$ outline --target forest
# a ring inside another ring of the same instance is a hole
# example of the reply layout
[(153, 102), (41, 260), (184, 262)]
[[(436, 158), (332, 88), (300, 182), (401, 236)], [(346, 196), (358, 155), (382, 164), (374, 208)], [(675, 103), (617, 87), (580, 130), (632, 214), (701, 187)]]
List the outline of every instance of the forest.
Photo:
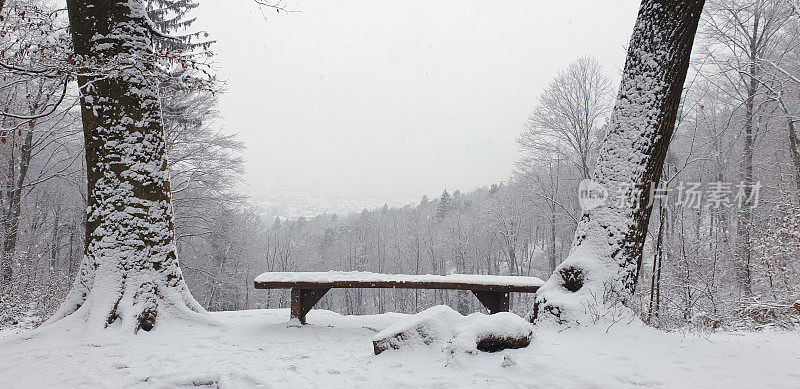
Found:
[[(103, 23), (91, 1), (17, 0), (0, 1), (0, 238), (0, 327), (22, 332), (81, 312), (91, 303), (95, 308), (84, 316), (108, 327), (117, 319), (134, 332), (151, 330), (167, 305), (193, 317), (212, 312), (289, 308), (289, 290), (254, 290), (253, 281), (261, 272), (356, 271), (395, 274), (477, 274), (537, 277), (548, 281), (538, 295), (517, 292), (511, 296), (511, 311), (533, 322), (551, 313), (559, 324), (572, 317), (556, 282), (569, 289), (570, 281), (616, 296), (580, 295), (600, 305), (623, 303), (633, 316), (607, 319), (602, 310), (589, 309), (590, 320), (633, 321), (667, 332), (794, 331), (800, 324), (800, 2), (793, 0), (692, 0), (695, 34), (689, 17), (677, 15), (674, 34), (684, 42), (674, 50), (689, 62), (683, 83), (679, 60), (668, 63), (668, 50), (646, 57), (648, 35), (633, 36), (625, 69), (604, 67), (592, 56), (579, 52), (547, 84), (527, 117), (519, 117), (517, 163), (507, 179), (476, 188), (444, 188), (403, 207), (385, 206), (352, 214), (323, 213), (314, 217), (277, 215), (242, 192), (245, 142), (219, 118), (218, 99), (225, 90), (212, 65), (215, 37), (195, 27), (193, 13), (203, 0), (133, 0), (130, 13), (115, 16), (124, 34)], [(413, 314), (437, 305), (447, 305), (464, 315), (484, 309), (469, 291), (344, 289), (330, 292), (315, 307), (345, 315)], [(614, 286), (597, 287), (597, 274), (607, 274), (587, 262), (585, 255), (613, 250)], [(607, 187), (610, 205), (591, 210), (584, 203), (585, 188), (599, 182)], [(626, 128), (641, 118), (656, 129), (625, 145)], [(663, 90), (646, 75), (666, 67), (672, 84)], [(140, 267), (162, 278), (136, 285)], [(292, 13), (280, 3), (263, 3), (267, 13)], [(130, 51), (119, 57), (103, 52), (117, 45)], [(69, 26), (74, 18), (93, 20), (94, 26)], [(622, 220), (611, 214), (614, 209), (631, 209)], [(97, 45), (92, 35), (105, 33), (108, 42)], [(597, 243), (599, 229), (610, 232)], [(97, 283), (102, 277), (122, 284)]]
[[(213, 70), (197, 65), (164, 77), (161, 88), (179, 257), (192, 294), (209, 310), (276, 308), (288, 303), (281, 291), (255, 292), (251, 280), (262, 271), (354, 270), (411, 274), (443, 274), (454, 273), (531, 275), (546, 279), (569, 251), (581, 210), (578, 204), (578, 182), (590, 176), (613, 106), (612, 72), (589, 56), (581, 56), (552, 79), (528, 118), (520, 118), (519, 157), (516, 169), (506, 182), (475, 188), (444, 188), (441, 195), (399, 208), (366, 209), (358, 215), (323, 214), (313, 218), (275, 218), (234, 190), (244, 165), (239, 152), (246, 145), (217, 124)], [(792, 303), (800, 291), (800, 155), (796, 128), (800, 87), (800, 27), (796, 12), (787, 1), (707, 3), (695, 45), (675, 129), (650, 223), (641, 273), (636, 287), (635, 304), (640, 315), (655, 326), (674, 328), (690, 324), (743, 326), (788, 325), (775, 308)], [(50, 316), (70, 288), (84, 249), (85, 167), (78, 100), (56, 68), (24, 73), (5, 65), (2, 90), (4, 96), (2, 232), (3, 240), (4, 322), (27, 320), (33, 326)], [(18, 65), (54, 66), (69, 54), (64, 15), (43, 2), (9, 2), (3, 27), (4, 51)], [(463, 312), (478, 309), (477, 301), (463, 292), (345, 290), (324, 299), (321, 306), (346, 313), (411, 312), (436, 304), (458, 305)], [(174, 10), (157, 1), (149, 2), (151, 19), (167, 34), (191, 26), (192, 1)], [(184, 48), (200, 58), (213, 48), (213, 37), (186, 35)], [(759, 183), (758, 204), (741, 207), (742, 183)], [(521, 314), (531, 309), (530, 296), (518, 295), (512, 307)], [(157, 50), (175, 43), (156, 40)]]

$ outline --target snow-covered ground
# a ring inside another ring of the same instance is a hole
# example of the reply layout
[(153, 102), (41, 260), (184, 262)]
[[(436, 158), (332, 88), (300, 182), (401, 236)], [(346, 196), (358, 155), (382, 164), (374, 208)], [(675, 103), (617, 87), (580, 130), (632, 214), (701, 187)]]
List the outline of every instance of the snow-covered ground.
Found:
[(89, 338), (78, 328), (69, 331), (47, 332), (27, 340), (24, 334), (0, 334), (0, 388), (92, 387), (175, 388), (187, 387), (236, 388), (284, 387), (305, 388), (393, 387), (602, 388), (638, 387), (691, 388), (800, 388), (800, 332), (719, 333), (706, 336), (659, 332), (639, 325), (616, 324), (610, 328), (582, 328), (563, 330), (535, 327), (533, 342), (528, 348), (473, 355), (464, 353), (446, 354), (439, 349), (393, 350), (374, 356), (371, 338), (376, 332), (395, 323), (406, 315), (343, 316), (329, 311), (315, 310), (308, 315), (309, 325), (299, 328), (286, 326), (288, 309), (212, 313), (221, 322), (219, 326), (168, 324), (151, 332), (124, 337), (112, 330)]

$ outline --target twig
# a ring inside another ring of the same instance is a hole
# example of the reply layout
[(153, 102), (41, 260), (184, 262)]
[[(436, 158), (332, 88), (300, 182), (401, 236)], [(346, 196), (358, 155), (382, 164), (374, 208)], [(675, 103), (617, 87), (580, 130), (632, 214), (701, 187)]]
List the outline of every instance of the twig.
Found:
[(54, 113), (58, 107), (63, 101), (66, 95), (69, 78), (65, 78), (63, 82), (63, 89), (58, 101), (54, 103), (49, 111), (30, 116), (18, 115), (12, 113), (4, 112), (0, 111), (0, 115), (12, 118), (23, 120), (33, 120), (42, 118), (50, 115)]

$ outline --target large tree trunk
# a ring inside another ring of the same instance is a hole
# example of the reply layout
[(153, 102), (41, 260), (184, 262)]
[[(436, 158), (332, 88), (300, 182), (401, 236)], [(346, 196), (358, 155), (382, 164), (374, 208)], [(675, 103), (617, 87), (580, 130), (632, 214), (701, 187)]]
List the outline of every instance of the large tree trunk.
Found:
[(145, 18), (143, 0), (68, 0), (68, 10), (75, 53), (84, 60), (85, 69), (78, 81), (82, 94), (81, 104), (86, 150), (88, 185), (88, 202), (85, 253), (77, 279), (66, 300), (50, 321), (54, 321), (71, 314), (87, 321), (90, 329), (116, 327), (128, 331), (149, 330), (168, 317), (206, 319), (205, 312), (188, 291), (177, 260), (163, 127), (156, 85), (151, 33)]
[[(557, 269), (538, 293), (532, 318), (539, 321), (551, 318), (560, 323), (584, 322), (590, 311), (601, 315), (606, 307), (618, 308), (618, 304), (628, 302), (636, 285), (651, 208), (647, 207), (651, 185), (657, 185), (674, 127), (695, 34), (704, 0), (643, 0), (630, 43), (618, 97), (611, 119), (611, 129), (605, 138), (593, 176), (613, 196), (602, 205), (584, 213), (578, 225), (570, 255)], [(630, 203), (621, 199), (630, 197)]]

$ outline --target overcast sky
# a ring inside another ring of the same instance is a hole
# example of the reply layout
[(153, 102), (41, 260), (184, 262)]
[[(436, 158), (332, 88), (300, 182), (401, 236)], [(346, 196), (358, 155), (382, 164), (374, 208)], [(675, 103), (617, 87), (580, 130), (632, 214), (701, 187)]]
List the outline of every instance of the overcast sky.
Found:
[(625, 0), (505, 1), (366, 1), (302, 0), (284, 4), (302, 12), (280, 15), (271, 10), (261, 10), (250, 0), (202, 0), (197, 17), (217, 41), (215, 62), (227, 89), (220, 106), (226, 128), (239, 133), (247, 145), (247, 189), (254, 191), (302, 191), (386, 199), (390, 204), (417, 201), (422, 194), (438, 194), (444, 189), (465, 191), (507, 179), (517, 157), (515, 138), (543, 88), (559, 70), (583, 54), (595, 55), (616, 84), (638, 7), (638, 1)]

